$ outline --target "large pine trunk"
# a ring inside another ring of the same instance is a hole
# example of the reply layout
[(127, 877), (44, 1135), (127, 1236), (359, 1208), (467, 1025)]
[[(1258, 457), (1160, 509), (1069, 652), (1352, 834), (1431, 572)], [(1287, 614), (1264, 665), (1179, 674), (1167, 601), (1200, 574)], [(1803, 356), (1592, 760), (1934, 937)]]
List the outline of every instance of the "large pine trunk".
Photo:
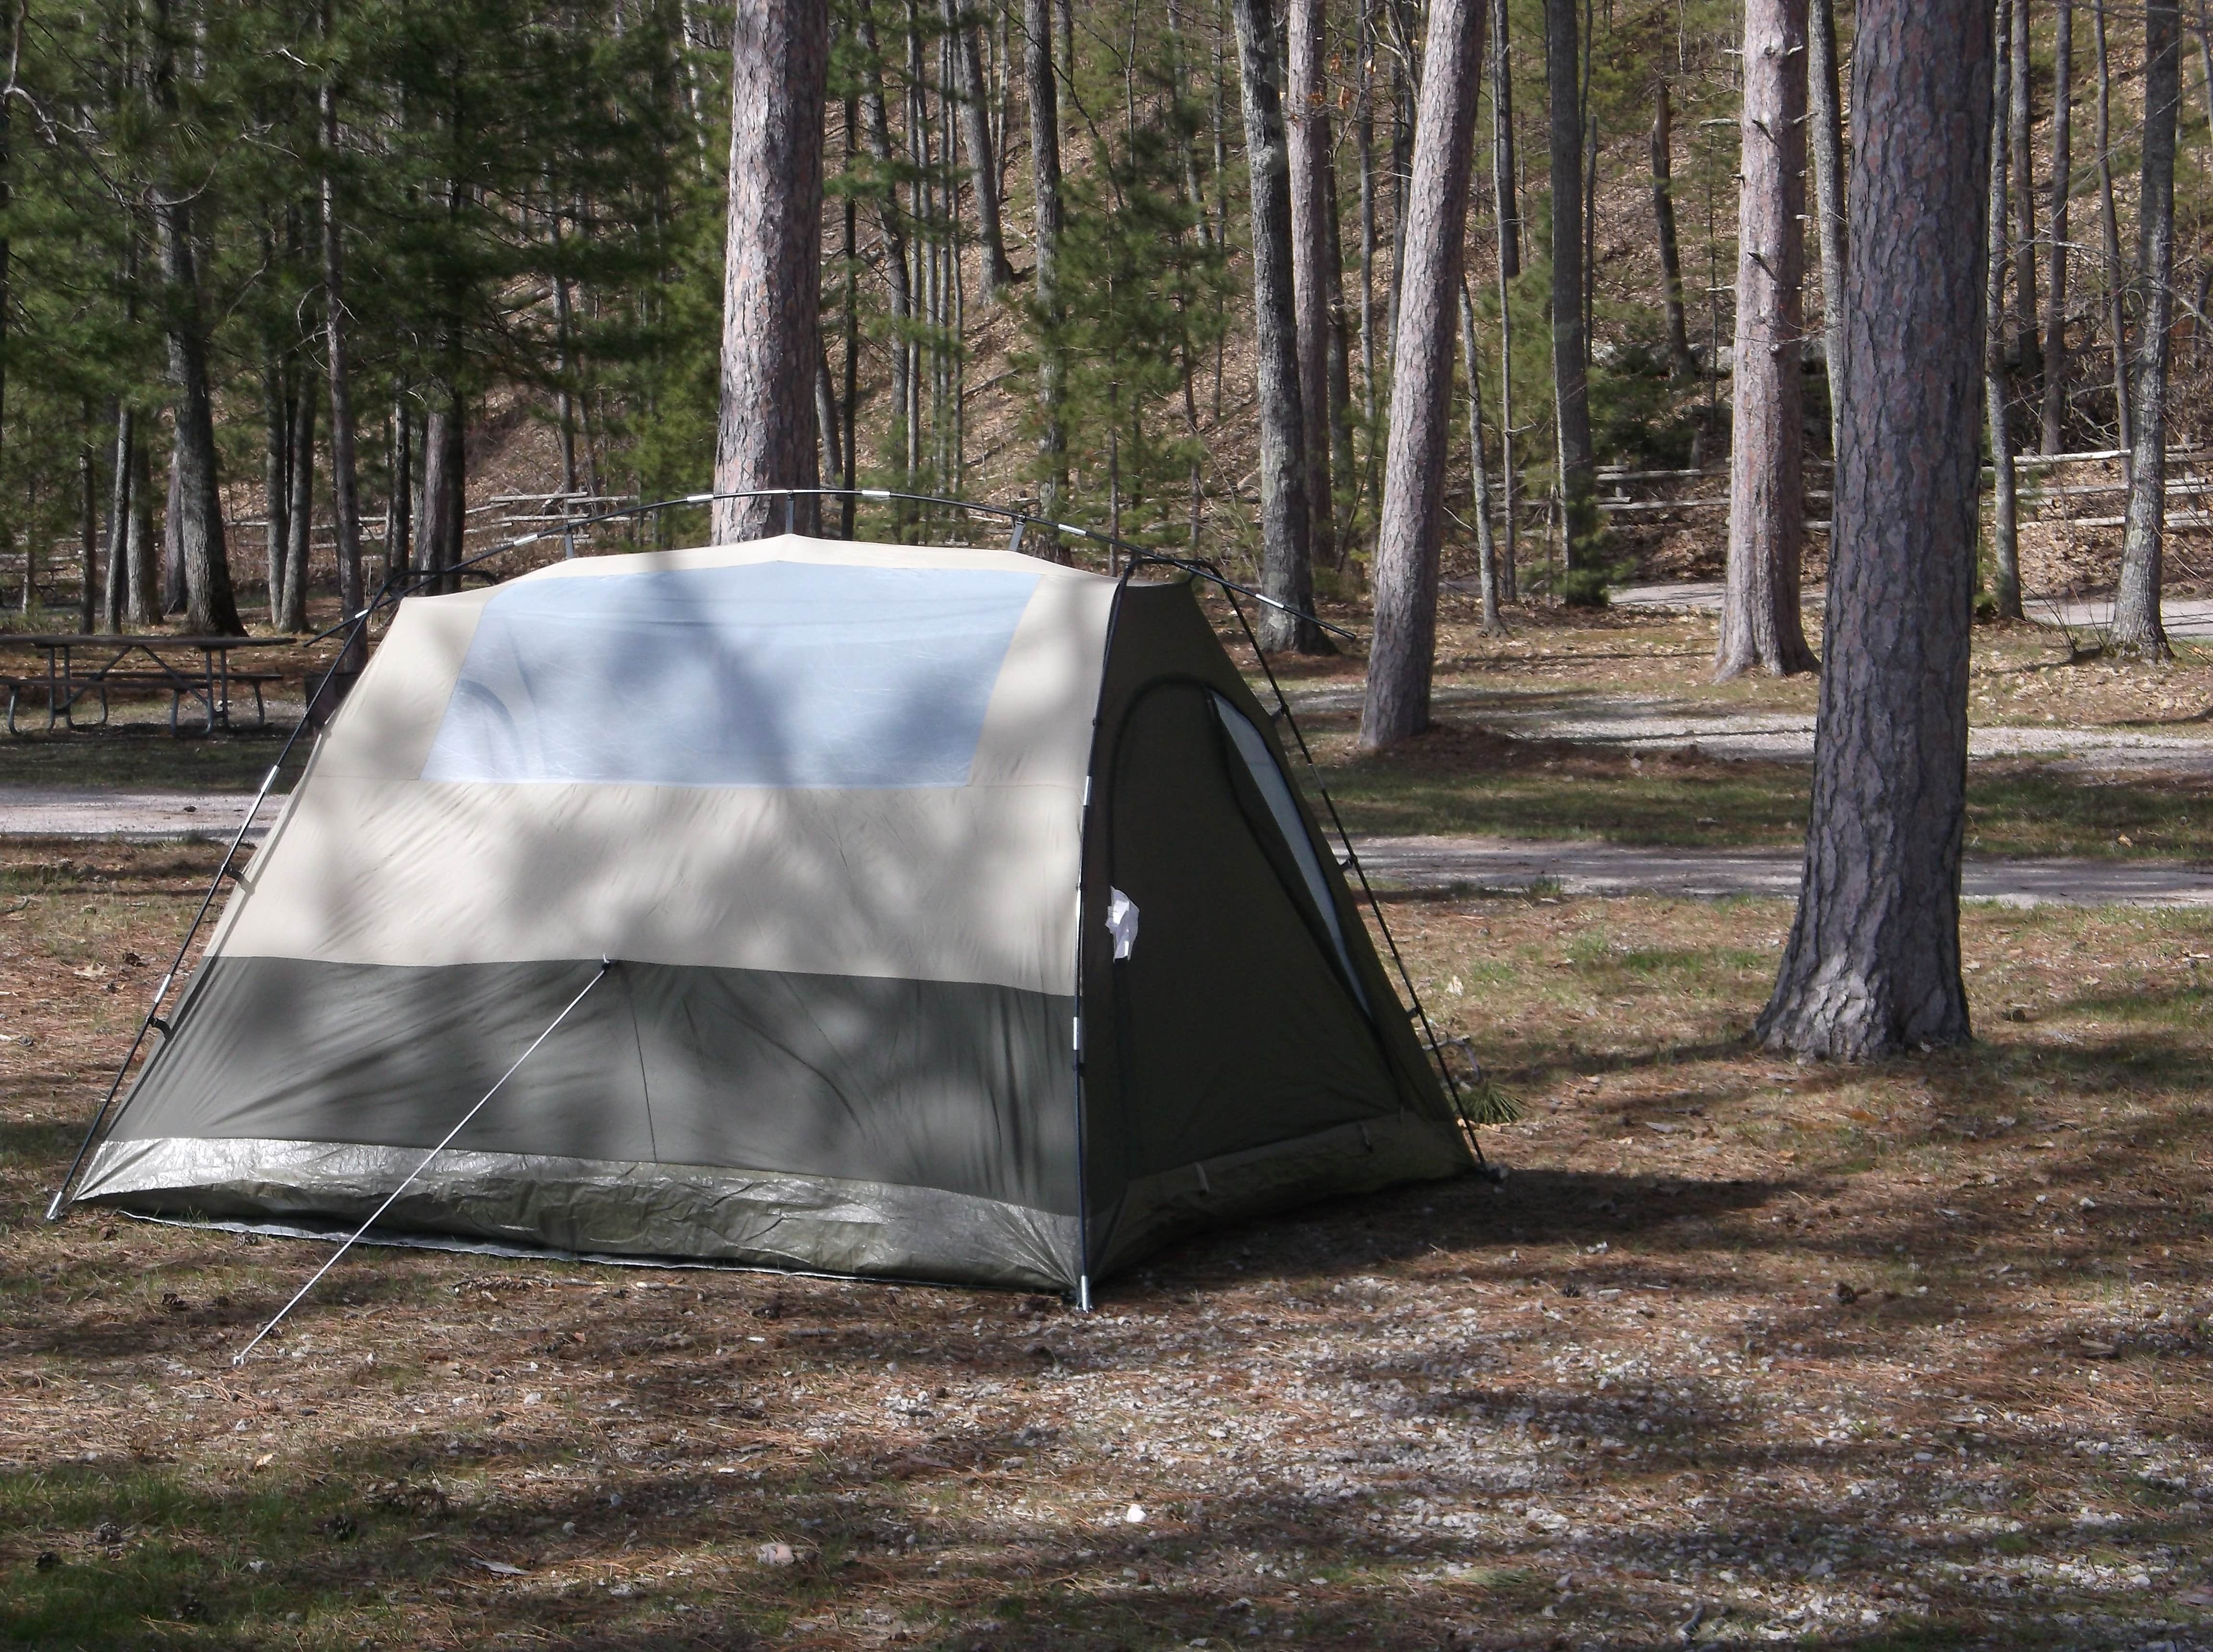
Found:
[[(717, 493), (778, 488), (812, 489), (818, 481), (813, 393), (818, 350), (824, 103), (827, 54), (827, 9), (804, 0), (740, 0), (732, 24), (732, 119), (715, 483)], [(780, 531), (787, 517), (783, 498), (719, 498), (713, 508), (713, 542), (735, 543)], [(790, 518), (800, 532), (816, 532), (820, 500), (802, 497), (794, 501)]]
[(1296, 340), (1289, 177), (1273, 17), (1267, 0), (1233, 0), (1250, 175), (1256, 379), (1260, 462), (1262, 590), (1270, 600), (1258, 629), (1262, 647), (1308, 653), (1330, 652), (1326, 637), (1305, 615), (1312, 607), (1310, 502), (1306, 475), (1306, 426)]
[(907, 240), (898, 203), (889, 125), (881, 83), (881, 52), (873, 18), (865, 5), (857, 13), (856, 26), (863, 58), (860, 108), (867, 146), (875, 169), (875, 204), (892, 322), (892, 346), (889, 352), (894, 446), (904, 452), (905, 424), (911, 399), (910, 335), (915, 308)]
[(1768, 1046), (1839, 1058), (1862, 1058), (1966, 1040), (1970, 1026), (1960, 968), (1958, 914), (1966, 770), (1967, 677), (1977, 546), (1986, 180), (1993, 46), (1990, 0), (1861, 0), (1853, 68), (1856, 139), (1851, 165), (1845, 398), (1809, 826), (1801, 896), (1773, 995), (1755, 1030)]
[(1331, 130), (1323, 84), (1326, 43), (1323, 0), (1289, 0), (1287, 20), (1287, 116), (1293, 277), (1298, 372), (1303, 419), (1304, 477), (1309, 521), (1308, 557), (1318, 564), (1331, 557), (1332, 453), (1329, 424), (1332, 316), (1331, 248), (1336, 229), (1331, 198)]
[(2116, 447), (2125, 451), (2132, 447), (2125, 320), (2125, 277), (2121, 257), (2111, 152), (2111, 70), (2105, 9), (2101, 4), (2092, 9), (2095, 79), (2094, 148), (2097, 157), (2106, 320), (2111, 344), (2110, 362), (2116, 412)]
[(1747, 0), (1744, 11), (1739, 256), (1733, 383), (1733, 454), (1727, 568), (1714, 672), (1720, 681), (1757, 669), (1778, 677), (1811, 670), (1817, 665), (1802, 630), (1801, 577), (1805, 503), (1802, 468), (1803, 372), (1801, 367), (1807, 0)]
[(2139, 327), (2130, 373), (2132, 458), (2121, 565), (2110, 643), (2116, 652), (2164, 661), (2171, 653), (2161, 618), (2167, 388), (2173, 313), (2173, 192), (2179, 101), (2180, 28), (2176, 0), (2150, 0), (2146, 11), (2145, 113), (2140, 192), (2137, 265)]
[(159, 625), (163, 616), (160, 542), (155, 522), (151, 443), (142, 431), (131, 455), (132, 475), (131, 508), (126, 555), (126, 602), (129, 623), (141, 628)]
[(1450, 419), (1455, 314), (1460, 291), (1473, 131), (1485, 27), (1485, 0), (1433, 0), (1423, 70), (1399, 314), (1387, 453), (1375, 564), (1375, 624), (1360, 738), (1362, 748), (1374, 750), (1419, 733), (1429, 726), (1442, 500)]
[(264, 479), (264, 516), (267, 603), (270, 624), (281, 629), (283, 623), (285, 563), (290, 539), (291, 428), (294, 405), (283, 354), (271, 345), (265, 355), (262, 374), (265, 427)]
[(2064, 451), (2069, 358), (2065, 336), (2068, 297), (2070, 201), (2071, 192), (2071, 155), (2073, 0), (2057, 0), (2051, 130), (2052, 167), (2046, 223), (2051, 247), (2047, 273), (2042, 359), (2044, 379), (2040, 426), (2040, 449), (2048, 455)]
[(1588, 409), (1583, 261), (1585, 241), (1582, 119), (1579, 81), (1579, 0), (1545, 0), (1545, 46), (1549, 95), (1549, 157), (1552, 207), (1551, 317), (1556, 428), (1569, 600), (1595, 600), (1599, 594), (1593, 567), (1599, 524), (1594, 502), (1594, 462)]

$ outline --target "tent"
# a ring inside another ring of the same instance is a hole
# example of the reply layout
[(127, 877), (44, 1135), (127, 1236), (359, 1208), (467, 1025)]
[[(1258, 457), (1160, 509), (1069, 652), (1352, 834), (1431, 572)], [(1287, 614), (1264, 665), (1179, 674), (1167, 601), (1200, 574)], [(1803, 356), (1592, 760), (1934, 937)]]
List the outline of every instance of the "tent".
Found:
[[(77, 1198), (141, 1214), (330, 1230), (363, 1220), (420, 1164), (378, 1234), (613, 1258), (683, 1259), (1077, 1293), (1183, 1231), (1312, 1199), (1466, 1170), (1469, 1149), (1262, 710), (1220, 646), (1186, 579), (1113, 579), (1009, 552), (871, 546), (785, 535), (740, 546), (565, 561), (485, 590), (405, 600), (235, 890), (157, 1048), (90, 1160)], [(545, 1039), (445, 1151), (424, 1157), (542, 1033)]]

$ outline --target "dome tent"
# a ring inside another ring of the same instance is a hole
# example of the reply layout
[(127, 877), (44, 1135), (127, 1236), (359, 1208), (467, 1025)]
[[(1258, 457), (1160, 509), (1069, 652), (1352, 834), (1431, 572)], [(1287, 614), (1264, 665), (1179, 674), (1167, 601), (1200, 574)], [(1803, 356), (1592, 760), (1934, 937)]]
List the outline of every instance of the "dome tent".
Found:
[[(738, 546), (565, 561), (487, 590), (405, 600), (230, 901), (155, 1052), (92, 1155), (76, 1198), (144, 1214), (332, 1228), (363, 1219), (418, 1165), (378, 1235), (1076, 1292), (1184, 1230), (1320, 1197), (1465, 1171), (1470, 1153), (1261, 710), (1224, 654), (1186, 581), (1115, 580), (1011, 552), (872, 546), (785, 536)], [(594, 978), (600, 981), (435, 1161), (423, 1156)]]

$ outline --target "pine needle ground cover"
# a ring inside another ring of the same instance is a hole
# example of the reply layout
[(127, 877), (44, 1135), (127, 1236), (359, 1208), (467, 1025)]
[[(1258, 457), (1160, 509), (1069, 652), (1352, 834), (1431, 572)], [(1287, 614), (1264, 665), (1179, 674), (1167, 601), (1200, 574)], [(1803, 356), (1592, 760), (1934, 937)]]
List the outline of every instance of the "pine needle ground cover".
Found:
[(1777, 901), (1397, 900), (1390, 911), (1422, 988), (1525, 1114), (1484, 1139), (1508, 1173), (1338, 1204), (1204, 1239), (1111, 1286), (1095, 1314), (1020, 1295), (381, 1251), (356, 1253), (244, 1371), (228, 1360), (323, 1255), (319, 1247), (79, 1215), (52, 1229), (37, 1215), (211, 861), (208, 848), (13, 844), (0, 859), (0, 1641), (39, 1648), (729, 1648), (1602, 1647), (1778, 1642), (1834, 1647), (2198, 1645), (2213, 1637), (2208, 1265), (2213, 915), (1971, 907), (1965, 946), (1981, 1043), (1893, 1067), (1794, 1067), (1744, 1047), (1789, 915)]

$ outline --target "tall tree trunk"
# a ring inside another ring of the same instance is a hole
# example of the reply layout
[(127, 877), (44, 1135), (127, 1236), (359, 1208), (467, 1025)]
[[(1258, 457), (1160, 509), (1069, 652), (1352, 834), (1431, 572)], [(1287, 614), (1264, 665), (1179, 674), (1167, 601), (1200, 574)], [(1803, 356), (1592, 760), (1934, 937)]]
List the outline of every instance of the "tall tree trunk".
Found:
[[(2002, 52), (1995, 65), (1989, 178), (1984, 343), (1985, 414), (1993, 472), (1993, 602), (1999, 617), (2017, 619), (2022, 616), (2018, 542), (2016, 469), (2009, 418), (2003, 303), (2009, 258), (2008, 228), (2012, 110), (2015, 94), (2013, 54)], [(1998, 0), (1998, 33), (2008, 34), (2015, 0)]]
[(173, 414), (170, 430), (170, 454), (165, 478), (165, 492), (162, 521), (160, 615), (164, 618), (185, 613), (187, 603), (187, 586), (182, 537), (183, 510), (180, 501), (184, 468), (178, 451), (182, 436), (180, 422)]
[(456, 443), (449, 439), (457, 419), (460, 396), (433, 387), (424, 423), (419, 509), (417, 513), (415, 572), (431, 576), (426, 582), (430, 590), (442, 589), (444, 582), (439, 576), (456, 560), (456, 550), (449, 542), (454, 512), (453, 496), (460, 480), (454, 473), (454, 454)]
[(1513, 409), (1513, 287), (1521, 271), (1520, 194), (1515, 155), (1510, 42), (1507, 0), (1490, 0), (1493, 103), (1492, 191), (1499, 240), (1497, 269), (1501, 351), (1499, 395), (1501, 465), (1499, 584), (1503, 601), (1517, 600), (1518, 488)]
[(988, 102), (976, 26), (963, 16), (960, 0), (942, 0), (955, 76), (955, 86), (970, 166), (981, 257), (982, 301), (988, 305), (1015, 277), (1004, 247), (997, 171), (990, 125)]
[(1801, 895), (1773, 994), (1755, 1033), (1771, 1047), (1853, 1060), (1962, 1041), (1970, 1035), (1957, 933), (1966, 768), (1967, 677), (1976, 558), (1987, 164), (1994, 44), (1990, 0), (1860, 0), (1854, 57), (1850, 222), (1847, 283), (1846, 386), (1808, 845)]
[[(1033, 296), (1039, 338), (1038, 392), (1039, 422), (1039, 515), (1050, 522), (1058, 519), (1065, 497), (1068, 476), (1066, 437), (1062, 409), (1064, 390), (1058, 270), (1063, 212), (1057, 78), (1053, 58), (1053, 0), (1026, 0), (1026, 78), (1030, 114), (1034, 211), (1033, 224), (1034, 271)], [(1049, 535), (1048, 548), (1058, 549), (1058, 535)]]
[(2039, 368), (2035, 186), (2032, 137), (2033, 124), (2030, 0), (2015, 0), (2010, 33), (2013, 96), (2009, 119), (2009, 148), (2011, 155), (2017, 233), (2013, 238), (2015, 287), (2013, 326), (2020, 369), (2032, 384), (2037, 381)]
[(1670, 376), (1678, 381), (1694, 376), (1697, 366), (1689, 349), (1676, 223), (1672, 195), (1672, 110), (1669, 82), (1662, 76), (1655, 82), (1655, 117), (1650, 136), (1651, 189), (1659, 254), (1662, 272), (1664, 315)]
[(1843, 118), (1834, 0), (1811, 0), (1808, 19), (1808, 131), (1822, 280), (1824, 377), (1830, 403), (1832, 459), (1842, 419), (1843, 352), (1845, 337), (1844, 283), (1847, 233), (1844, 199)]
[(1331, 559), (1331, 440), (1329, 426), (1329, 343), (1332, 323), (1329, 277), (1329, 248), (1336, 230), (1329, 201), (1332, 141), (1323, 80), (1326, 46), (1324, 0), (1288, 0), (1285, 113), (1288, 125), (1289, 186), (1295, 341), (1301, 403), (1305, 413), (1302, 447), (1309, 532), (1307, 555), (1316, 564)]
[(128, 622), (142, 629), (161, 624), (164, 611), (161, 540), (155, 523), (151, 442), (142, 428), (133, 449), (131, 516), (126, 558)]
[[(717, 492), (781, 487), (812, 488), (818, 481), (811, 404), (818, 353), (824, 108), (827, 52), (826, 9), (805, 0), (740, 0), (732, 27), (732, 124), (715, 485)], [(713, 542), (731, 544), (778, 531), (784, 520), (784, 500), (719, 499), (713, 509)], [(798, 499), (791, 519), (802, 533), (818, 532), (819, 500)]]
[(387, 582), (404, 575), (410, 568), (412, 531), (413, 471), (412, 419), (404, 381), (395, 381), (390, 419), (390, 480), (387, 504), (383, 574)]
[[(174, 454), (177, 515), (174, 529), (185, 575), (186, 627), (196, 634), (244, 634), (233, 595), (224, 539), (206, 338), (190, 223), (191, 197), (179, 183), (165, 178), (155, 191), (155, 214), (164, 285), (164, 312), (169, 376), (177, 393)], [(180, 118), (169, 0), (155, 0), (155, 61), (153, 77), (157, 107), (172, 125)]]
[(2104, 5), (2092, 8), (2095, 74), (2094, 138), (2097, 152), (2107, 326), (2110, 335), (2112, 380), (2116, 406), (2116, 447), (2126, 453), (2132, 449), (2131, 414), (2128, 380), (2125, 300), (2127, 277), (2122, 263), (2111, 155), (2111, 70)]
[(2133, 460), (2111, 643), (2116, 652), (2160, 661), (2172, 656), (2161, 614), (2163, 556), (2167, 387), (2173, 312), (2173, 193), (2180, 88), (2180, 10), (2175, 0), (2149, 0), (2146, 9), (2144, 119), (2137, 254), (2139, 326), (2131, 377)]
[(262, 378), (265, 415), (265, 451), (264, 488), (267, 606), (271, 625), (282, 629), (283, 623), (285, 566), (290, 544), (291, 435), (295, 408), (284, 356), (272, 343), (265, 354)]
[(290, 498), (287, 509), (289, 533), (283, 583), (283, 600), (276, 622), (277, 629), (296, 634), (308, 631), (308, 573), (313, 529), (315, 436), (319, 396), (318, 375), (310, 359), (302, 355), (295, 383), (290, 446)]
[(1509, 283), (1518, 278), (1521, 271), (1521, 226), (1515, 148), (1515, 137), (1513, 117), (1512, 70), (1508, 0), (1491, 0), (1490, 27), (1492, 39), (1491, 86), (1494, 109), (1492, 175), (1499, 241), (1500, 275)]
[(1332, 652), (1326, 633), (1301, 615), (1312, 610), (1311, 509), (1306, 472), (1306, 427), (1298, 354), (1293, 269), (1290, 190), (1274, 23), (1267, 0), (1234, 0), (1250, 181), (1256, 393), (1259, 430), (1261, 512), (1261, 588), (1272, 601), (1259, 618), (1259, 639), (1265, 649), (1313, 653)]
[(881, 53), (872, 15), (865, 5), (857, 12), (856, 26), (863, 59), (860, 107), (866, 143), (876, 170), (876, 209), (892, 319), (891, 387), (894, 443), (903, 454), (906, 450), (912, 398), (910, 379), (915, 301), (907, 240), (893, 180), (892, 142), (881, 82)]
[(1549, 94), (1550, 177), (1552, 206), (1551, 318), (1555, 410), (1565, 551), (1566, 594), (1570, 600), (1594, 601), (1600, 594), (1594, 567), (1599, 521), (1594, 503), (1594, 464), (1588, 401), (1587, 344), (1584, 329), (1583, 135), (1579, 80), (1578, 0), (1545, 0), (1545, 45)]
[(1374, 145), (1375, 38), (1372, 0), (1359, 0), (1356, 81), (1354, 130), (1359, 187), (1360, 278), (1358, 320), (1363, 364), (1363, 413), (1371, 460), (1363, 476), (1363, 491), (1373, 476), (1379, 389), (1374, 272), (1378, 245)]
[(2074, 0), (2057, 0), (2053, 101), (2051, 121), (2052, 167), (2047, 219), (2051, 250), (2048, 264), (2042, 357), (2044, 376), (2040, 428), (2040, 450), (2048, 455), (2064, 451), (2069, 357), (2066, 338), (2071, 156), (2072, 75)]
[[(320, 181), (325, 323), (331, 414), (330, 454), (340, 614), (343, 619), (360, 613), (364, 600), (356, 445), (357, 438), (347, 333), (343, 229), (334, 170), (340, 137), (335, 82), (326, 76), (320, 88), (325, 155)], [(357, 674), (368, 661), (366, 633), (355, 633), (336, 668)], [(331, 34), (331, 0), (324, 0), (323, 32), (326, 43)]]
[(1327, 416), (1333, 491), (1316, 503), (1315, 509), (1331, 518), (1316, 537), (1328, 537), (1332, 564), (1342, 567), (1353, 539), (1359, 499), (1349, 366), (1356, 324), (1345, 301), (1339, 198), (1334, 167), (1325, 168), (1326, 230), (1323, 243), (1327, 265), (1325, 274), (1330, 314), (1327, 374)]
[(1740, 241), (1733, 383), (1733, 448), (1728, 546), (1714, 675), (1723, 681), (1756, 668), (1779, 677), (1816, 668), (1801, 627), (1801, 572), (1805, 503), (1802, 470), (1803, 375), (1801, 363), (1805, 132), (1807, 98), (1807, 0), (1745, 0), (1743, 32)]
[(88, 402), (84, 410), (79, 452), (80, 493), (80, 585), (77, 631), (88, 635), (94, 630), (98, 582), (99, 497), (99, 457), (94, 441), (91, 406)]
[(1483, 399), (1480, 375), (1481, 355), (1472, 300), (1463, 272), (1458, 290), (1461, 351), (1467, 381), (1470, 440), (1470, 464), (1473, 515), (1478, 551), (1478, 582), (1484, 635), (1502, 636), (1507, 634), (1501, 611), (1502, 596), (1496, 540), (1491, 521), (1491, 503), (1483, 418)]
[(136, 413), (129, 405), (120, 405), (116, 411), (113, 470), (111, 479), (106, 577), (103, 593), (102, 629), (112, 634), (121, 631), (127, 610), (127, 595), (131, 576), (129, 553), (137, 440)]
[(825, 343), (818, 346), (817, 369), (814, 380), (814, 408), (820, 449), (818, 462), (819, 472), (825, 477), (825, 486), (849, 486), (850, 480), (843, 472), (843, 448), (836, 389)]
[(1375, 750), (1419, 733), (1429, 726), (1442, 509), (1450, 420), (1454, 326), (1462, 268), (1473, 132), (1486, 21), (1484, 0), (1433, 0), (1423, 70), (1394, 363), (1389, 441), (1375, 556), (1375, 622), (1359, 741), (1363, 749)]

